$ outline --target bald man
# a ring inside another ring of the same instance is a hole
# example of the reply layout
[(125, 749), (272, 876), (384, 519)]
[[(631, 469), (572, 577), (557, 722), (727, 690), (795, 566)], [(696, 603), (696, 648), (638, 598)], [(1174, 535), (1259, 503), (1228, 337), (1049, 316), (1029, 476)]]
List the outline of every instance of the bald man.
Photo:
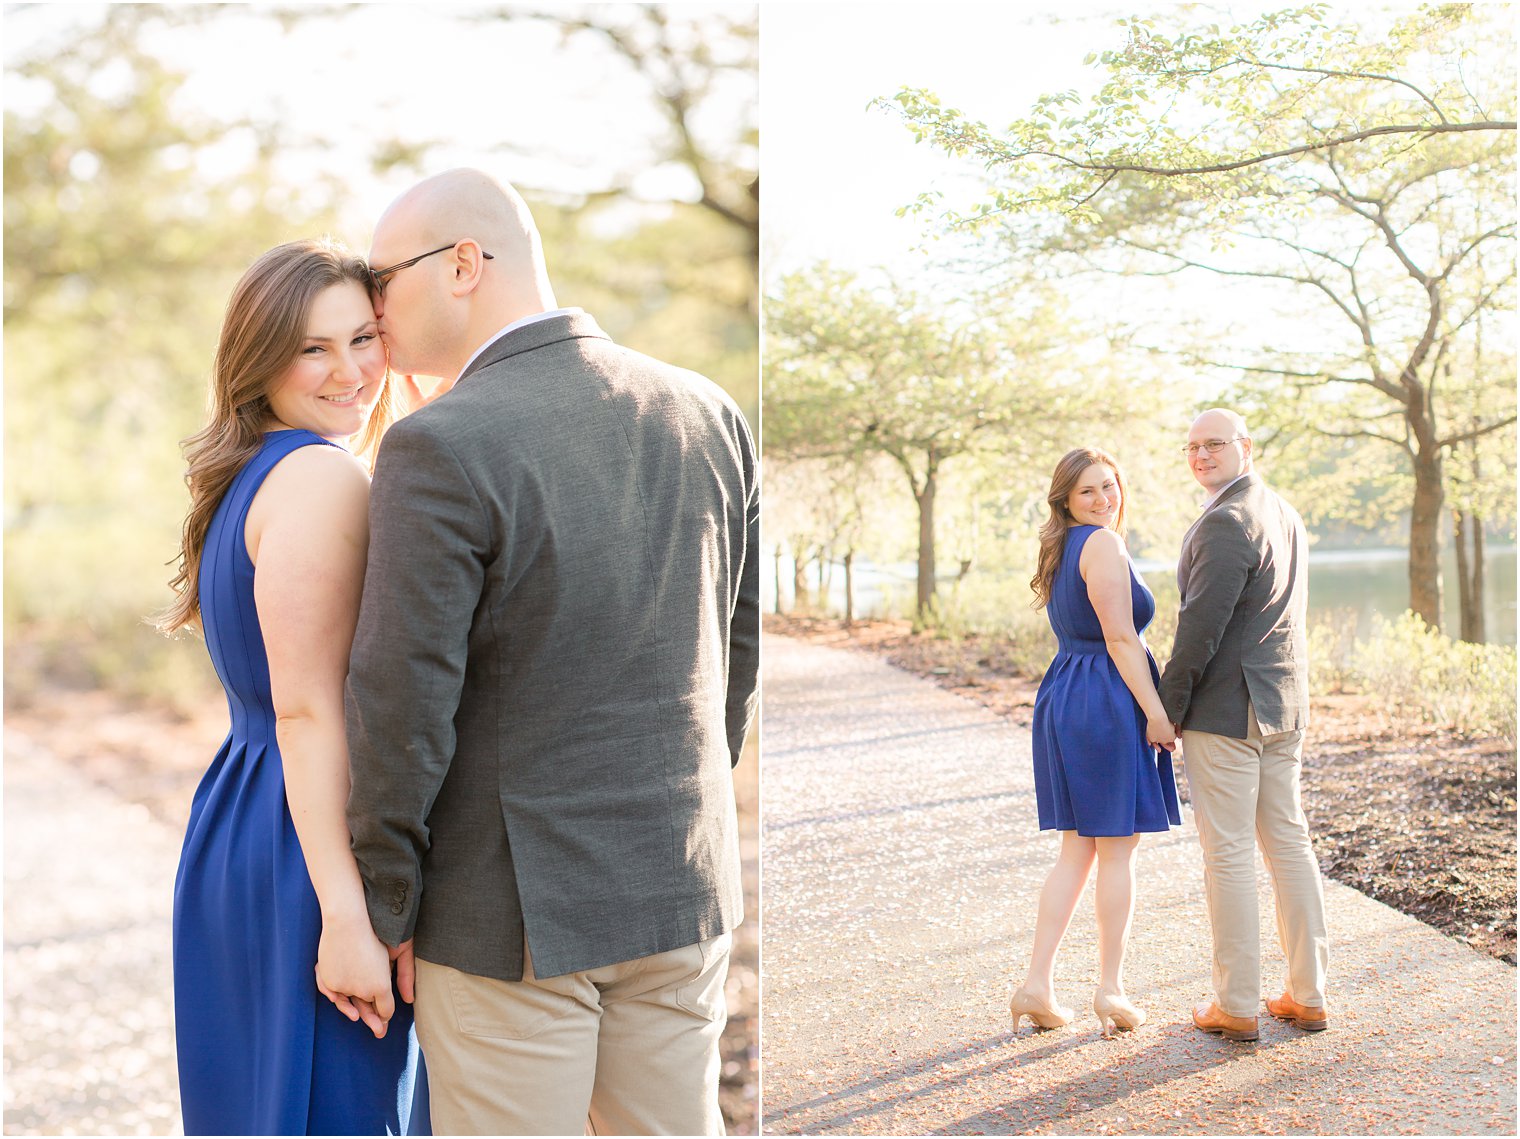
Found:
[(1193, 421), (1184, 451), (1195, 480), (1209, 493), (1203, 512), (1184, 537), (1178, 568), (1181, 605), (1173, 648), (1159, 690), (1168, 714), (1181, 731), (1186, 774), (1205, 865), (1205, 891), (1213, 938), (1215, 1001), (1193, 1010), (1196, 1027), (1235, 1040), (1257, 1040), (1260, 991), (1259, 942), (1255, 849), (1259, 843), (1273, 883), (1279, 937), (1289, 966), (1286, 992), (1267, 1002), (1267, 1011), (1307, 1032), (1328, 1027), (1325, 984), (1328, 945), (1321, 878), (1300, 800), (1300, 766), (1308, 698), (1305, 620), (1307, 597), (1306, 535), (1299, 515), (1253, 471), (1253, 445), (1245, 421), (1234, 411), (1212, 408)]
[(733, 401), (706, 379), (615, 345), (584, 311), (557, 307), (533, 218), (517, 193), (476, 170), (454, 170), (425, 181), (395, 200), (378, 222), (370, 251), (376, 310), (393, 371), (442, 377), (442, 394), (391, 428), (380, 451), (372, 486), (368, 567), (347, 692), (352, 790), (348, 813), (372, 922), (393, 951), (403, 997), (415, 986), (417, 1030), (429, 1074), (433, 1124), (440, 1134), (599, 1134), (722, 1134), (717, 1095), (730, 932), (743, 917), (732, 771), (755, 711), (758, 635), (758, 493), (752, 436)]

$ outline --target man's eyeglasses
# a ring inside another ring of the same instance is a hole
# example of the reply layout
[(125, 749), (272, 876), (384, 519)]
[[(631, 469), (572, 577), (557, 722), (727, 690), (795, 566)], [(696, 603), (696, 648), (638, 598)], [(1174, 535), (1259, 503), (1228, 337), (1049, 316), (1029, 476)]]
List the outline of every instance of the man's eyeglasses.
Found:
[[(453, 249), (460, 243), (456, 241), (447, 245), (414, 257), (410, 259), (379, 270), (371, 268), (369, 274), (373, 290), (378, 295), (383, 296), (385, 290), (387, 278), (397, 272), (437, 253)], [(493, 259), (493, 255), (482, 250), (482, 256), (488, 260)]]
[(1201, 443), (1188, 443), (1181, 449), (1183, 454), (1190, 459), (1196, 456), (1200, 450), (1204, 450), (1211, 454), (1216, 454), (1230, 443), (1247, 438), (1243, 436), (1235, 436), (1227, 440), (1211, 439)]

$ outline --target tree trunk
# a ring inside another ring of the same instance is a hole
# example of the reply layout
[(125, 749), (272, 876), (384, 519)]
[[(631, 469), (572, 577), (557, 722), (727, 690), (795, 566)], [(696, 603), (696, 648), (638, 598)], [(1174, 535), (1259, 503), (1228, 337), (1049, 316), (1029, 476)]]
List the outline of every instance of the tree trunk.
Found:
[(802, 548), (799, 544), (794, 555), (794, 571), (793, 576), (794, 598), (794, 609), (804, 610), (808, 609), (807, 561), (802, 552)]
[(1460, 622), (1460, 640), (1480, 644), (1486, 641), (1485, 590), (1485, 538), (1482, 518), (1467, 512), (1459, 511), (1455, 513), (1454, 532), (1459, 580)]
[(1486, 634), (1486, 542), (1482, 516), (1473, 516), (1473, 584), (1472, 588), (1473, 602), (1473, 643), (1485, 643), (1487, 639)]
[(783, 554), (783, 548), (779, 542), (775, 549), (774, 556), (775, 570), (774, 574), (775, 588), (775, 612), (778, 616), (782, 614), (782, 596), (780, 584), (781, 580), (781, 566)]
[(917, 613), (920, 619), (926, 618), (933, 612), (935, 596), (934, 500), (937, 488), (937, 473), (931, 457), (921, 488), (915, 494), (919, 511), (919, 527), (917, 581)]
[(828, 549), (820, 545), (816, 550), (817, 563), (817, 581), (818, 589), (817, 594), (820, 610), (826, 613), (828, 606), (829, 569), (831, 565)]
[(1468, 534), (1470, 516), (1465, 510), (1453, 510), (1453, 533), (1458, 584), (1460, 639), (1471, 642), (1472, 580), (1469, 563)]
[(846, 628), (852, 627), (854, 615), (854, 603), (852, 565), (854, 550), (850, 549), (845, 552), (842, 560), (844, 575), (845, 608), (844, 615), (844, 624)]
[(1443, 465), (1439, 449), (1432, 447), (1415, 453), (1413, 464), (1415, 482), (1411, 514), (1409, 565), (1409, 608), (1436, 630), (1441, 629), (1441, 606), (1440, 529), (1444, 496)]

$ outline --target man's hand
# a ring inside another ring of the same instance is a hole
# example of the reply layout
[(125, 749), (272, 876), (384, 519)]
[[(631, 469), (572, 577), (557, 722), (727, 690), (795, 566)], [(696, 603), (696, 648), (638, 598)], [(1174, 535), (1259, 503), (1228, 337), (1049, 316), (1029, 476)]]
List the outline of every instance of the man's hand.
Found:
[(395, 968), (396, 987), (402, 999), (408, 1003), (414, 1003), (415, 987), (415, 960), (413, 952), (413, 941), (409, 939), (397, 947), (389, 948), (389, 956)]
[(1162, 748), (1169, 752), (1175, 752), (1178, 745), (1178, 736), (1174, 726), (1166, 719), (1148, 718), (1146, 736), (1148, 744)]
[(375, 936), (366, 914), (355, 919), (333, 921), (324, 918), (315, 971), (317, 988), (351, 1021), (362, 1020), (377, 1038), (383, 1038), (395, 1009), (391, 980), (390, 957), (384, 944)]

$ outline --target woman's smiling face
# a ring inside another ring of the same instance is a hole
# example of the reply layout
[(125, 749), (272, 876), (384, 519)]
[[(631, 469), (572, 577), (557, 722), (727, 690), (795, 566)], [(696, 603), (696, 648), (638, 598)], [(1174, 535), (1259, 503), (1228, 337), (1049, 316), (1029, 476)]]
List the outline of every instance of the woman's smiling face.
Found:
[(1067, 499), (1067, 508), (1076, 524), (1102, 526), (1112, 529), (1116, 527), (1122, 503), (1122, 493), (1115, 473), (1107, 464), (1095, 463), (1086, 468), (1078, 478)]
[(306, 336), (294, 362), (269, 393), (269, 404), (280, 426), (304, 429), (338, 442), (361, 431), (379, 395), (386, 372), (386, 357), (367, 290), (356, 282), (349, 281), (327, 287), (314, 298), (307, 320)]

